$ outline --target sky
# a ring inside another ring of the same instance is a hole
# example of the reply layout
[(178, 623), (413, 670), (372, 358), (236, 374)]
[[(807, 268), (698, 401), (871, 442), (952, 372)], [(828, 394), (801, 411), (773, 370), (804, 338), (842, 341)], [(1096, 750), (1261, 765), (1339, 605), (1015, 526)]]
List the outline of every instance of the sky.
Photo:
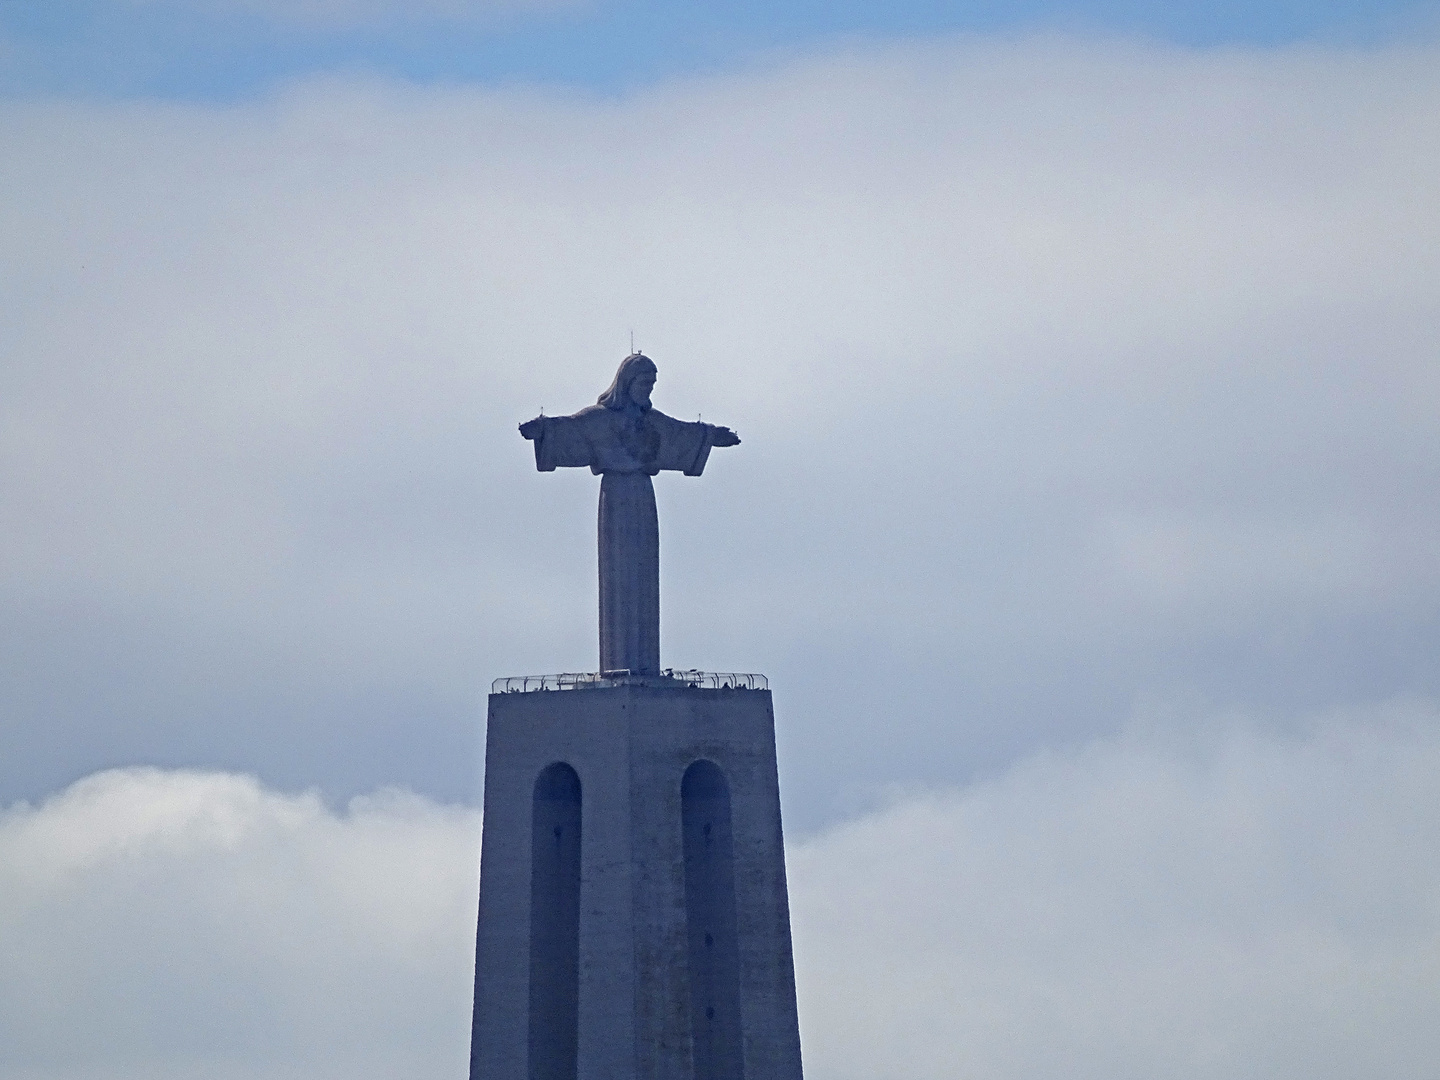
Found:
[(970, 4), (930, 0), (740, 0), (704, 5), (655, 0), (250, 0), (0, 0), (0, 91), (23, 97), (54, 95), (242, 101), (290, 80), (325, 72), (380, 74), (423, 85), (562, 85), (611, 95), (698, 73), (724, 74), (846, 42), (925, 40), (961, 33), (1002, 36), (1040, 32), (1137, 36), (1188, 46), (1275, 45), (1314, 42), (1372, 45), (1434, 30), (1440, 8), (1433, 0), (1284, 0), (1156, 3), (1133, 0), (976, 0)]
[(1440, 419), (1440, 48), (1432, 5), (716, 5), (709, 14), (647, 4), (349, 0), (138, 0), (46, 5), (0, 1), (0, 1073), (26, 1079), (457, 1076), (465, 1059), (486, 689), (493, 678), (595, 667), (595, 477), (537, 473), (517, 423), (592, 403), (634, 341), (658, 362), (657, 407), (736, 428), (743, 445), (713, 455), (703, 478), (661, 476), (662, 663), (768, 675), (774, 687), (805, 1058), (811, 1077), (1426, 1077), (1440, 1070), (1440, 727)]

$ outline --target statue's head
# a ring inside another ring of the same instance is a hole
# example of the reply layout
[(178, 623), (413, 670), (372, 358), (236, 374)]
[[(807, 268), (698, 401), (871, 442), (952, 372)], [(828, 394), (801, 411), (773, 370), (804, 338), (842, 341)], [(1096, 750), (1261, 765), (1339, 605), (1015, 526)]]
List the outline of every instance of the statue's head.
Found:
[(622, 361), (610, 386), (598, 399), (598, 404), (610, 409), (623, 412), (643, 412), (651, 408), (650, 395), (656, 380), (657, 370), (653, 360), (637, 352), (628, 356)]

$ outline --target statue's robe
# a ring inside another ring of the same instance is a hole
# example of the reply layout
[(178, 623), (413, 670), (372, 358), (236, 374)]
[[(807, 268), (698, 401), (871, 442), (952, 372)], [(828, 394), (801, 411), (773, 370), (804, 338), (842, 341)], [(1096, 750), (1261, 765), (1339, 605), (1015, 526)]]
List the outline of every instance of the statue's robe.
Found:
[(598, 521), (600, 647), (600, 671), (659, 674), (659, 589), (658, 522), (651, 477), (664, 469), (699, 477), (704, 470), (717, 428), (712, 424), (679, 421), (651, 408), (637, 415), (595, 405), (568, 416), (539, 417), (519, 427), (522, 435), (533, 442), (538, 471), (552, 471), (559, 467), (587, 467), (602, 477)]

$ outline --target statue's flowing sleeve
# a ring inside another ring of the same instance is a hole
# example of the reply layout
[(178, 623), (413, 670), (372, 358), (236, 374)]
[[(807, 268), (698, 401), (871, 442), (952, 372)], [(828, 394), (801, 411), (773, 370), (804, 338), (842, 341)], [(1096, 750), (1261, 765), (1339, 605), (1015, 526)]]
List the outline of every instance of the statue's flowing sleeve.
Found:
[(713, 443), (714, 426), (700, 422), (683, 422), (653, 410), (649, 413), (660, 435), (660, 447), (656, 463), (658, 469), (680, 471), (689, 476), (701, 476)]
[(595, 452), (587, 430), (588, 426), (580, 415), (552, 417), (541, 416), (520, 426), (522, 437), (533, 441), (537, 471), (553, 471), (558, 467), (582, 467), (595, 465)]

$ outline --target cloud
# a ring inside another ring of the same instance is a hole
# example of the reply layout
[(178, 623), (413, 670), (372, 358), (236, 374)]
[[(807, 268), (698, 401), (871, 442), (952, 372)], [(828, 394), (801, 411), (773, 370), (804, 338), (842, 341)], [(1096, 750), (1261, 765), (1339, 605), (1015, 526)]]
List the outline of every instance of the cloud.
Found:
[[(984, 782), (914, 794), (790, 848), (791, 886), (807, 1075), (823, 1080), (865, 1077), (1112, 1078), (1208, 1080), (1235, 1077), (1421, 1079), (1440, 1064), (1440, 898), (1437, 710), (1431, 704), (1404, 704), (1312, 719), (1288, 737), (1241, 718), (1213, 718), (1203, 732), (1155, 724), (1063, 753), (1038, 753)], [(0, 1067), (16, 1080), (457, 1076), (466, 1057), (479, 819), (475, 812), (393, 792), (358, 799), (341, 812), (228, 773), (129, 769), (95, 774), (38, 804), (0, 812)]]
[(1069, 754), (1039, 756), (988, 782), (913, 798), (817, 838), (793, 855), (794, 903), (808, 1071), (828, 1078), (1089, 1077), (1203, 1080), (1235, 1076), (1420, 1078), (1440, 1063), (1440, 880), (1431, 857), (1440, 847), (1440, 802), (1428, 777), (1440, 761), (1434, 710), (1398, 705), (1375, 713), (1315, 721), (1304, 734), (1282, 739), (1233, 720), (1196, 739), (1141, 731)]
[(18, 805), (0, 815), (0, 950), (5, 974), (0, 977), (0, 1067), (10, 1077), (300, 1077), (461, 1075), (468, 1054), (469, 990), (474, 958), (461, 945), (473, 930), (478, 869), (478, 813), (391, 791), (353, 800), (343, 813), (332, 812), (314, 795), (281, 795), (242, 775), (132, 768), (92, 774), (36, 807)]
[(536, 475), (516, 423), (593, 402), (635, 333), (660, 366), (659, 407), (735, 426), (746, 442), (714, 457), (704, 479), (661, 477), (663, 659), (678, 666), (768, 671), (776, 689), (791, 819), (813, 830), (900, 781), (957, 782), (1050, 746), (1080, 745), (1153, 702), (1184, 711), (1234, 707), (1277, 718), (1403, 694), (1437, 695), (1437, 379), (1433, 338), (1440, 259), (1440, 71), (1433, 48), (1207, 50), (1051, 38), (858, 48), (606, 100), (548, 90), (422, 89), (361, 80), (314, 81), (244, 106), (11, 102), (0, 109), (0, 350), (0, 582), (4, 719), (0, 790), (33, 797), (106, 764), (218, 765), (341, 796), (395, 781), (450, 799), (476, 798), (483, 691), (493, 676), (594, 667), (593, 476)]

